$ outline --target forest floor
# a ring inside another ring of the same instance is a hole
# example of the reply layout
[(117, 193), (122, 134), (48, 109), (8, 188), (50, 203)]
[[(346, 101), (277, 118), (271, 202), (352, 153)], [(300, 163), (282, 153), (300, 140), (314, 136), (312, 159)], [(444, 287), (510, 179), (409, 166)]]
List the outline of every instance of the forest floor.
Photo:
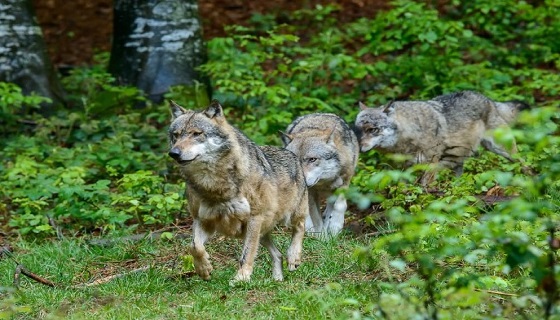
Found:
[[(74, 66), (91, 64), (96, 53), (110, 51), (113, 28), (113, 0), (77, 0), (73, 1), (55, 0), (33, 0), (34, 6), (39, 24), (42, 28), (50, 56), (55, 66)], [(280, 0), (258, 1), (228, 0), (206, 0), (198, 2), (204, 36), (207, 40), (217, 36), (224, 36), (224, 26), (235, 24), (244, 25), (254, 13), (265, 14), (269, 13), (281, 16), (301, 8), (313, 8), (317, 5), (336, 3), (341, 9), (336, 14), (339, 22), (347, 22), (363, 17), (372, 17), (378, 10), (389, 7), (389, 0), (308, 0), (302, 1)]]

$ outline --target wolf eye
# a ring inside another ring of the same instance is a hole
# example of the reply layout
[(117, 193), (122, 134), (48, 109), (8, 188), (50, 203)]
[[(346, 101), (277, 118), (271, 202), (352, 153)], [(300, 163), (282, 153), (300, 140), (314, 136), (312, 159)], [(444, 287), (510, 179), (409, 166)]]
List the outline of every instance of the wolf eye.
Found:
[(375, 134), (379, 132), (379, 128), (369, 127), (364, 129), (365, 133), (370, 134)]
[(196, 138), (197, 137), (201, 136), (202, 134), (202, 132), (200, 131), (193, 131), (192, 133), (191, 131), (191, 135)]
[(172, 133), (172, 135), (173, 139), (177, 140), (179, 138), (180, 134), (180, 132), (176, 132), (178, 131)]
[(306, 159), (308, 163), (313, 163), (317, 161), (317, 158), (315, 158), (311, 157), (313, 158), (308, 158)]

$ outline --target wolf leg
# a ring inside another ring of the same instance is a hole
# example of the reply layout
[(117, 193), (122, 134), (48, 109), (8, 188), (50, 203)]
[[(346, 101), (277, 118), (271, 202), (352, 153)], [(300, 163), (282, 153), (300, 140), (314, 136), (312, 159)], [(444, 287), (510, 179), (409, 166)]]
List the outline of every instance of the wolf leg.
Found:
[(264, 247), (266, 247), (270, 254), (272, 262), (272, 267), (273, 279), (277, 281), (283, 281), (282, 264), (282, 254), (275, 245), (273, 241), (270, 232), (261, 238), (261, 242)]
[(344, 195), (340, 194), (334, 202), (328, 201), (327, 206), (325, 211), (324, 222), (324, 231), (331, 235), (335, 235), (339, 233), (342, 229), (344, 225), (344, 215), (346, 211), (347, 207), (347, 201)]
[(481, 140), (481, 145), (487, 150), (501, 156), (505, 158), (511, 162), (515, 162), (515, 161), (510, 155), (510, 154), (501, 147), (495, 143), (491, 137), (486, 137)]
[(309, 214), (306, 219), (305, 226), (306, 231), (313, 233), (320, 233), (323, 229), (323, 220), (320, 213), (320, 207), (319, 198), (318, 194), (314, 192), (310, 192), (308, 197), (309, 207)]
[(209, 256), (204, 246), (207, 241), (212, 233), (208, 232), (202, 228), (198, 219), (195, 219), (192, 226), (193, 234), (193, 238), (192, 243), (190, 248), (190, 252), (193, 257), (193, 261), (195, 268), (196, 273), (205, 280), (210, 280), (210, 275), (213, 269), (211, 265), (209, 260)]
[[(304, 236), (305, 232), (305, 224), (303, 219), (292, 220), (292, 237), (290, 245), (287, 251), (287, 257), (288, 267), (289, 271), (293, 271), (297, 269), (301, 263), (301, 257), (303, 241)], [(308, 209), (304, 207), (306, 203), (302, 203), (302, 208), (299, 210), (303, 211)]]
[(253, 271), (253, 266), (257, 251), (259, 246), (260, 234), (262, 223), (261, 217), (257, 216), (250, 219), (247, 225), (247, 229), (245, 233), (245, 239), (241, 257), (239, 261), (240, 267), (233, 281), (249, 281)]

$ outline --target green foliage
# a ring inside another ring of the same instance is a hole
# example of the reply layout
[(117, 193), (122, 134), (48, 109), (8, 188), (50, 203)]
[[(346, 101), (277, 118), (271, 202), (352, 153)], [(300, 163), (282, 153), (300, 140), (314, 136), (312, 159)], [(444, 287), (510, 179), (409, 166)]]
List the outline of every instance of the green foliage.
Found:
[(244, 27), (232, 27), (230, 37), (212, 39), (209, 43), (210, 61), (200, 68), (213, 79), (217, 91), (215, 96), (235, 110), (234, 116), (240, 119), (241, 128), (259, 143), (279, 143), (277, 131), (282, 130), (293, 120), (293, 115), (314, 112), (334, 112), (355, 102), (359, 87), (351, 88), (351, 84), (354, 80), (363, 78), (367, 72), (367, 67), (343, 49), (343, 35), (339, 29), (333, 26), (333, 19), (326, 18), (336, 8), (332, 6), (325, 6), (311, 12), (302, 11), (294, 15), (296, 21), (308, 20), (314, 14), (313, 24), (319, 24), (325, 29), (305, 45), (300, 45), (300, 37), (290, 32), (290, 27), (276, 25), (269, 31), (254, 34), (252, 29)]
[(0, 287), (0, 319), (12, 319), (16, 315), (26, 314), (30, 312), (31, 308), (27, 306), (23, 306), (18, 304), (18, 300), (14, 295), (14, 290), (11, 288)]
[(180, 105), (186, 108), (191, 109), (202, 109), (207, 107), (210, 103), (208, 96), (207, 89), (205, 85), (195, 80), (194, 85), (190, 86), (178, 85), (180, 86), (172, 86), (169, 91), (169, 92), (165, 94), (165, 98), (176, 102)]
[(35, 94), (27, 95), (23, 95), (21, 88), (13, 83), (0, 82), (0, 123), (4, 128), (3, 132), (10, 132), (17, 122), (18, 118), (18, 115), (24, 114), (30, 109), (38, 109), (41, 103), (48, 103), (52, 101), (48, 98), (42, 97)]
[(147, 103), (140, 90), (134, 87), (120, 86), (116, 85), (116, 80), (106, 69), (109, 59), (109, 53), (95, 55), (95, 65), (92, 67), (81, 67), (71, 70), (69, 76), (63, 78), (62, 82), (69, 93), (68, 98), (70, 102), (82, 106), (87, 116), (105, 116), (113, 114), (116, 108), (122, 112), (130, 110), (135, 104), (142, 103)]
[[(63, 82), (67, 85), (66, 90), (80, 99), (84, 110), (63, 110), (48, 118), (39, 118), (32, 124), (33, 132), (30, 136), (23, 133), (1, 142), (0, 156), (5, 160), (0, 165), (0, 203), (0, 218), (5, 225), (23, 234), (33, 234), (44, 236), (57, 234), (55, 228), (76, 232), (107, 231), (125, 229), (129, 231), (141, 226), (169, 224), (178, 216), (183, 204), (182, 193), (184, 186), (167, 180), (170, 163), (165, 155), (167, 138), (165, 126), (169, 120), (168, 106), (148, 106), (143, 110), (134, 109), (135, 104), (144, 99), (138, 90), (112, 85), (113, 80), (104, 70), (101, 65), (88, 69), (76, 69)], [(28, 102), (36, 101), (26, 97), (19, 100)]]
[[(426, 167), (416, 166), (404, 169), (402, 157), (383, 155), (375, 151), (361, 154), (357, 174), (345, 194), (358, 209), (367, 211), (362, 222), (377, 235), (355, 250), (356, 261), (369, 268), (376, 280), (364, 280), (368, 289), (378, 290), (359, 299), (339, 286), (339, 277), (318, 263), (309, 274), (322, 272), (330, 284), (305, 292), (299, 302), (280, 307), (284, 313), (319, 305), (318, 317), (425, 318), (557, 318), (558, 277), (557, 252), (559, 245), (557, 210), (560, 206), (560, 141), (559, 118), (560, 48), (556, 32), (559, 28), (560, 4), (557, 0), (535, 1), (447, 1), (436, 7), (433, 1), (398, 0), (385, 12), (343, 25), (332, 15), (340, 9), (332, 5), (302, 10), (286, 16), (255, 15), (248, 26), (232, 26), (227, 37), (212, 39), (209, 43), (209, 62), (200, 69), (212, 79), (215, 96), (224, 104), (228, 119), (259, 143), (279, 144), (277, 130), (283, 130), (296, 116), (313, 112), (335, 112), (351, 123), (358, 110), (354, 105), (359, 99), (373, 106), (394, 99), (423, 99), (462, 89), (478, 90), (496, 100), (522, 99), (533, 105), (534, 109), (521, 114), (514, 130), (497, 129), (494, 139), (507, 146), (517, 143), (519, 163), (510, 163), (486, 151), (467, 161), (461, 178), (442, 170), (428, 192), (416, 183)], [(178, 172), (166, 158), (168, 107), (149, 104), (135, 88), (119, 87), (105, 70), (106, 54), (95, 67), (75, 69), (63, 82), (78, 109), (64, 110), (53, 117), (35, 120), (32, 134), (14, 134), (0, 143), (0, 220), (13, 231), (47, 237), (56, 234), (54, 228), (62, 228), (63, 232), (121, 231), (170, 224), (182, 213), (182, 185), (171, 172)], [(38, 98), (23, 97), (14, 85), (0, 83), (0, 111), (14, 129), (18, 107), (40, 105)], [(166, 96), (192, 108), (203, 108), (207, 102), (200, 95), (201, 83), (193, 87), (175, 86)], [(181, 260), (185, 271), (193, 270), (188, 255)], [(140, 110), (133, 107), (146, 102), (146, 108)]]

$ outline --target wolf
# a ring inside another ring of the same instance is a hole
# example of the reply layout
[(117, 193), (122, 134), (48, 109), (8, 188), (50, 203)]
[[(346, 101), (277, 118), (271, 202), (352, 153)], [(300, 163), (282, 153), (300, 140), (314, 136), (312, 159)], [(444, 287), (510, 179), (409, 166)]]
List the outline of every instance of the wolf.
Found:
[(302, 168), (298, 158), (290, 151), (281, 148), (269, 146), (258, 146), (239, 130), (227, 122), (221, 104), (214, 99), (205, 111), (186, 110), (171, 100), (172, 121), (169, 128), (169, 138), (171, 147), (168, 153), (178, 164), (187, 186), (186, 192), (189, 209), (194, 221), (192, 227), (193, 236), (190, 252), (194, 259), (195, 272), (202, 278), (208, 280), (213, 269), (204, 245), (215, 232), (230, 237), (242, 238), (244, 242), (237, 273), (233, 281), (249, 281), (252, 273), (255, 257), (260, 243), (267, 248), (271, 256), (273, 279), (283, 281), (282, 255), (273, 242), (271, 234), (275, 226), (281, 222), (288, 224), (292, 227), (291, 243), (287, 251), (288, 270), (293, 271), (301, 264), (302, 243), (305, 231), (305, 221), (308, 215), (308, 193)]
[[(488, 132), (501, 126), (507, 126), (515, 120), (518, 113), (529, 108), (528, 104), (521, 101), (496, 102), (480, 93), (473, 91), (461, 91), (435, 97), (431, 100), (421, 101), (393, 101), (384, 106), (377, 108), (369, 108), (360, 102), (360, 111), (355, 120), (355, 127), (359, 135), (360, 149), (363, 152), (373, 149), (388, 153), (398, 153), (410, 155), (413, 163), (437, 163), (437, 166), (451, 169), (458, 175), (462, 174), (464, 160), (473, 155), (480, 146), (507, 159), (511, 162), (515, 161), (508, 152), (494, 142)], [(430, 182), (423, 179), (424, 185)]]
[(308, 232), (336, 235), (342, 230), (344, 223), (344, 217), (347, 207), (347, 203), (344, 195), (338, 195), (334, 201), (328, 200), (324, 213), (320, 215), (320, 206), (322, 202), (332, 196), (336, 188), (348, 187), (354, 174), (358, 159), (359, 151), (358, 141), (354, 132), (343, 119), (334, 114), (324, 113), (316, 113), (297, 117), (288, 127), (282, 138), (285, 148), (291, 151), (297, 155), (302, 164), (306, 181), (309, 191), (309, 217), (306, 222), (306, 228)]

